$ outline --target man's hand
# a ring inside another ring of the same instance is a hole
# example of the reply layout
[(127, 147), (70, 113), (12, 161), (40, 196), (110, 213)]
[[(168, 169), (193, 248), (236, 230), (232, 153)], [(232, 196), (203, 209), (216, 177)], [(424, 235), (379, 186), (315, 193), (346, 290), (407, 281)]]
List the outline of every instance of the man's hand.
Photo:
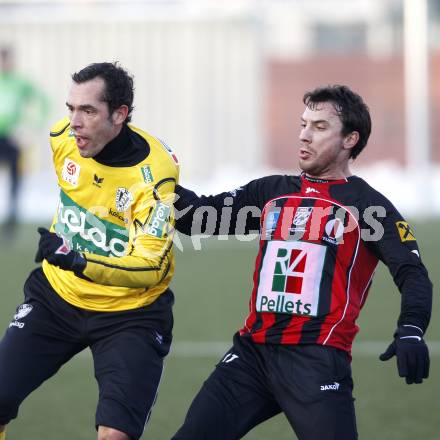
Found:
[(50, 263), (61, 268), (61, 269), (74, 271), (76, 273), (81, 273), (84, 269), (86, 265), (86, 261), (81, 253), (71, 250), (68, 241), (54, 233), (51, 232), (44, 228), (40, 227), (39, 226), (38, 231), (40, 235), (39, 245), (37, 253), (35, 257), (35, 262), (42, 262), (44, 258)]
[(379, 359), (386, 362), (396, 354), (398, 371), (400, 377), (405, 377), (407, 384), (418, 383), (422, 383), (423, 379), (428, 378), (430, 361), (428, 348), (423, 339), (423, 331), (419, 327), (412, 325), (400, 325), (394, 335), (394, 340), (389, 346), (385, 352), (380, 355)]

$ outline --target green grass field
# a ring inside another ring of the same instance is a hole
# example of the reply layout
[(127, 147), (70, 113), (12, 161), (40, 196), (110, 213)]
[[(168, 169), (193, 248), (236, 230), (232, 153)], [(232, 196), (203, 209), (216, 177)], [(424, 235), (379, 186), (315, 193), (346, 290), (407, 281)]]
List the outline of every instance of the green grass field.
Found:
[[(176, 274), (173, 284), (176, 300), (175, 308), (174, 351), (167, 359), (158, 399), (149, 424), (142, 438), (158, 440), (169, 439), (179, 426), (193, 397), (228, 345), (234, 332), (241, 327), (246, 314), (251, 284), (251, 277), (257, 242), (238, 243), (236, 239), (225, 241), (211, 241), (203, 246), (203, 252), (195, 252), (185, 245), (184, 252), (176, 251)], [(408, 385), (398, 377), (394, 360), (382, 364), (377, 357), (391, 339), (399, 311), (399, 295), (387, 271), (382, 266), (377, 274), (366, 305), (359, 321), (361, 329), (354, 346), (353, 370), (359, 435), (362, 440), (440, 440), (440, 405), (438, 395), (440, 388), (440, 325), (438, 301), (434, 298), (433, 316), (427, 338), (432, 347), (430, 379), (421, 385)], [(97, 393), (91, 356), (85, 351), (62, 368), (58, 374), (29, 396), (22, 406), (18, 418), (8, 429), (8, 440), (83, 440), (95, 438), (94, 416)], [(35, 225), (21, 227), (18, 238), (13, 242), (0, 241), (1, 250), (0, 257), (0, 325), (3, 333), (22, 297), (22, 286), (30, 270), (34, 267), (33, 258), (36, 249), (37, 235)], [(440, 248), (440, 222), (417, 223), (415, 228), (424, 260), (435, 286), (440, 286), (440, 273), (437, 253)], [(244, 439), (251, 440), (263, 440), (273, 438), (284, 440), (296, 438), (284, 417), (280, 415), (251, 431)]]

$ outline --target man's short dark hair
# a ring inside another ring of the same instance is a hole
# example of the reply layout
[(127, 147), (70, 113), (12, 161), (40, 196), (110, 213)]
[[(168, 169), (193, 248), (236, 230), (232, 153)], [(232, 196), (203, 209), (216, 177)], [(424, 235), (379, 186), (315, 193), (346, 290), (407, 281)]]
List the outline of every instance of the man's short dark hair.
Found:
[(102, 63), (94, 63), (89, 65), (76, 73), (72, 74), (72, 80), (78, 84), (86, 82), (98, 77), (103, 79), (105, 83), (105, 87), (101, 101), (107, 102), (110, 114), (124, 104), (128, 107), (128, 115), (125, 122), (130, 122), (133, 109), (134, 89), (133, 77), (116, 62), (114, 63), (104, 62)]
[(306, 106), (311, 109), (315, 109), (317, 104), (325, 102), (331, 102), (338, 114), (342, 123), (342, 135), (345, 136), (354, 131), (359, 132), (359, 139), (356, 145), (351, 149), (350, 158), (356, 158), (365, 147), (371, 132), (371, 119), (368, 107), (363, 100), (361, 96), (354, 92), (346, 86), (342, 85), (330, 85), (323, 87), (319, 87), (312, 91), (304, 94), (303, 101)]

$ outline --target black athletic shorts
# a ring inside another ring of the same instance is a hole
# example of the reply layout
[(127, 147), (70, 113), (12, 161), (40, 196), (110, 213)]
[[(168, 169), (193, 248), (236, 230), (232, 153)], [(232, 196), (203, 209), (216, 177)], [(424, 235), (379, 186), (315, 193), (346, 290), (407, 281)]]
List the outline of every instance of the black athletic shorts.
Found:
[(183, 425), (172, 440), (231, 440), (240, 439), (255, 426), (279, 413), (284, 412), (299, 440), (352, 440), (357, 439), (350, 361), (346, 352), (335, 348), (319, 345), (271, 345), (255, 344), (248, 338), (243, 338), (236, 334), (232, 348), (217, 365), (215, 370), (205, 382), (190, 407)]
[(149, 306), (123, 312), (93, 312), (75, 307), (66, 302), (53, 290), (41, 269), (36, 269), (30, 275), (24, 286), (25, 302), (19, 306), (0, 344), (0, 424), (5, 424), (17, 416), (19, 406), (26, 396), (59, 370), (61, 366), (86, 347), (90, 347), (94, 362), (95, 375), (99, 388), (99, 397), (96, 414), (96, 426), (103, 425), (123, 431), (136, 440), (141, 436), (155, 400), (163, 368), (163, 359), (170, 349), (173, 320), (172, 314), (173, 294), (169, 289)]

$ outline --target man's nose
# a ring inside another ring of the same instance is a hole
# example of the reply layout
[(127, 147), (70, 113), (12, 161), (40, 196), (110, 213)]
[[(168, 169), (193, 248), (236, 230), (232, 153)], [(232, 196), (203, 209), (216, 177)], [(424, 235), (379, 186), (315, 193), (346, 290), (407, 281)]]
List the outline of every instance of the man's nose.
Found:
[(78, 112), (72, 112), (70, 116), (70, 124), (72, 128), (79, 127), (83, 126), (82, 125), (82, 120)]
[(302, 128), (299, 135), (299, 140), (302, 142), (310, 143), (311, 141), (311, 132), (309, 128), (307, 127), (302, 127)]

